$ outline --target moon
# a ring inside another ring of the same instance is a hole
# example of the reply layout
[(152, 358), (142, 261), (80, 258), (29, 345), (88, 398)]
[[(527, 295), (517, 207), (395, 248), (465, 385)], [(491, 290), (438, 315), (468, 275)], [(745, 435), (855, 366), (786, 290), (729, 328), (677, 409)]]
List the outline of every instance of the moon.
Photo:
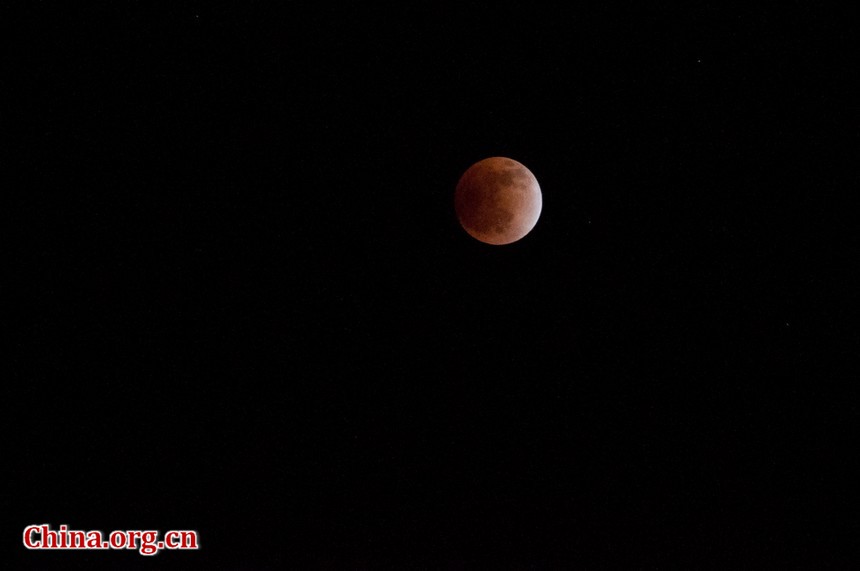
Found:
[(506, 245), (520, 240), (534, 228), (540, 215), (542, 207), (542, 194), (535, 176), (522, 164), (507, 157), (490, 157), (473, 164), (460, 178), (455, 191), (455, 210), (460, 224), (469, 235), (482, 242), (493, 245)]

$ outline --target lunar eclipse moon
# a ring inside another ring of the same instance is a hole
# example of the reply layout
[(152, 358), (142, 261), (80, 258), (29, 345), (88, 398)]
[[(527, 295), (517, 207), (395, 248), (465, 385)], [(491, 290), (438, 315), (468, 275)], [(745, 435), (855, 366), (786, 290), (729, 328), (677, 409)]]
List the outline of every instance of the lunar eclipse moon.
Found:
[(528, 168), (513, 159), (502, 157), (490, 157), (473, 164), (461, 177), (455, 190), (455, 209), (459, 222), (467, 233), (479, 241), (493, 245), (506, 245), (520, 240), (534, 228), (542, 210), (542, 194), (537, 180)]

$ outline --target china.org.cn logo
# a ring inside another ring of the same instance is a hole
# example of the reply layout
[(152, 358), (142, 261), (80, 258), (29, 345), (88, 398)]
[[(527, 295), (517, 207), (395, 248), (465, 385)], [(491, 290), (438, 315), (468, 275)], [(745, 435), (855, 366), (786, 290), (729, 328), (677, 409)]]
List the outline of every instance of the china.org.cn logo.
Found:
[(106, 535), (100, 530), (71, 530), (64, 523), (55, 530), (48, 524), (28, 525), (24, 530), (22, 540), (25, 547), (31, 550), (136, 550), (142, 555), (151, 556), (162, 550), (199, 550), (199, 536), (196, 530), (169, 530), (162, 535), (158, 530), (115, 530)]

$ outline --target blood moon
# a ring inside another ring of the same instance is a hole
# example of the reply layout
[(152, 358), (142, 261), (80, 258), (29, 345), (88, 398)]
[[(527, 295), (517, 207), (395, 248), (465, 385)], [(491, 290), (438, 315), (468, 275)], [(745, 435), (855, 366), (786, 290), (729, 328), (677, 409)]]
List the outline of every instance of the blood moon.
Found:
[(461, 177), (455, 190), (455, 210), (460, 223), (467, 233), (479, 241), (494, 245), (504, 245), (518, 241), (531, 231), (537, 222), (542, 208), (542, 195), (536, 178), (524, 165), (512, 159), (504, 157), (490, 157), (473, 164)]

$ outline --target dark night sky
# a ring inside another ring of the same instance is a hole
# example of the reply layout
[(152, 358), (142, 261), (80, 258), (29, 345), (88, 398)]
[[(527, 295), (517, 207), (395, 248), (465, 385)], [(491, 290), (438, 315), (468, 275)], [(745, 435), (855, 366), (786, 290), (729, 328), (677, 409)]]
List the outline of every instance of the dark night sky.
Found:
[[(5, 517), (23, 569), (116, 568), (296, 569), (413, 568), (797, 568), (809, 557), (820, 568), (850, 568), (843, 541), (858, 532), (858, 517), (845, 506), (857, 394), (839, 360), (856, 354), (858, 336), (840, 322), (856, 237), (836, 197), (856, 188), (857, 125), (847, 113), (847, 85), (857, 66), (839, 46), (848, 36), (846, 19), (793, 4), (736, 11), (705, 5), (678, 9), (575, 7), (294, 8), (290, 3), (154, 8), (120, 2), (106, 10), (32, 5), (3, 44), (4, 91), (14, 100), (1, 113), (11, 206), (4, 209), (6, 241), (13, 356), (6, 364), (18, 420), (11, 424), (14, 517)], [(460, 229), (453, 212), (453, 188), (464, 170), (483, 157), (510, 156), (530, 168), (543, 188), (543, 214), (523, 241), (502, 248), (480, 244)], [(18, 539), (25, 525), (45, 522), (82, 529), (197, 529), (204, 547), (197, 553), (27, 552)]]

